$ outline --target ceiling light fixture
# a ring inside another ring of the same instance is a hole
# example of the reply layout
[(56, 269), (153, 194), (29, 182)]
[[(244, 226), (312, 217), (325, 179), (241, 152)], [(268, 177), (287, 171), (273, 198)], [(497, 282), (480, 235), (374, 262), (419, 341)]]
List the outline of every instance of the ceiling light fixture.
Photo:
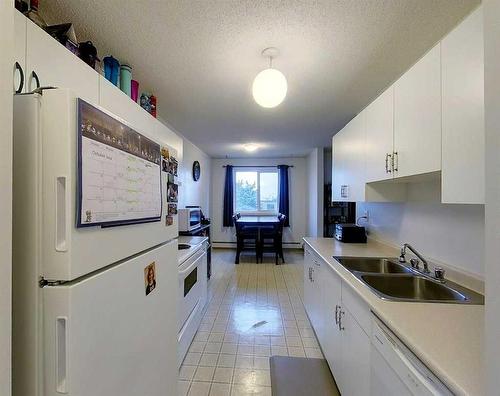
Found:
[(272, 61), (279, 53), (278, 48), (270, 47), (262, 50), (262, 56), (269, 58), (269, 68), (258, 73), (253, 82), (252, 89), (254, 100), (261, 106), (267, 108), (273, 108), (277, 106), (285, 99), (287, 92), (287, 81), (284, 75), (278, 70), (272, 68)]
[(251, 152), (257, 151), (256, 150), (260, 147), (256, 144), (252, 143), (246, 143), (248, 144), (244, 144), (243, 147), (246, 151)]

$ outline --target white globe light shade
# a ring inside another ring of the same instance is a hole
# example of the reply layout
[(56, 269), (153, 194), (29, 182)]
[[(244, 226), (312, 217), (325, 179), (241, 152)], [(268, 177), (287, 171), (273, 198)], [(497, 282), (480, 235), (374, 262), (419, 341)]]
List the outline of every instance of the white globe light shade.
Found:
[(283, 101), (286, 96), (287, 90), (287, 81), (284, 75), (278, 70), (269, 68), (262, 71), (255, 77), (252, 88), (254, 100), (261, 106), (267, 108), (272, 108), (278, 106)]

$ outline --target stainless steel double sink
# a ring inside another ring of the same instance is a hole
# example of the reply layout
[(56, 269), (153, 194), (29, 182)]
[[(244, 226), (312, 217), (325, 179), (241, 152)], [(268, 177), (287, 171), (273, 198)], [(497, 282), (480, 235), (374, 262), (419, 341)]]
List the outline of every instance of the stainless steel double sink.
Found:
[(385, 300), (415, 302), (454, 303), (484, 305), (484, 296), (469, 289), (448, 280), (444, 283), (440, 282), (422, 274), (408, 266), (399, 263), (397, 258), (355, 257), (333, 257), (337, 261), (370, 288), (376, 295)]

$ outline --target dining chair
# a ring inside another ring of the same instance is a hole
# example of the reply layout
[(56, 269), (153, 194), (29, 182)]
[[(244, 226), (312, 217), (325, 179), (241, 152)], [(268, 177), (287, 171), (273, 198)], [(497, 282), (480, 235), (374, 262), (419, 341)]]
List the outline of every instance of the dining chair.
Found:
[(282, 244), (283, 225), (286, 218), (286, 215), (279, 214), (278, 217), (279, 223), (267, 226), (261, 227), (260, 231), (259, 246), (258, 250), (259, 254), (260, 261), (263, 262), (263, 256), (265, 252), (271, 252), (275, 254), (275, 262), (278, 266), (278, 259), (281, 258), (283, 264), (285, 263), (284, 258)]
[(256, 263), (258, 263), (259, 253), (259, 246), (258, 242), (259, 236), (259, 231), (258, 227), (247, 226), (242, 223), (238, 221), (241, 217), (240, 213), (236, 213), (233, 217), (233, 222), (235, 226), (236, 231), (237, 247), (236, 251), (235, 264), (239, 264), (240, 255), (243, 250), (254, 250), (256, 257)]

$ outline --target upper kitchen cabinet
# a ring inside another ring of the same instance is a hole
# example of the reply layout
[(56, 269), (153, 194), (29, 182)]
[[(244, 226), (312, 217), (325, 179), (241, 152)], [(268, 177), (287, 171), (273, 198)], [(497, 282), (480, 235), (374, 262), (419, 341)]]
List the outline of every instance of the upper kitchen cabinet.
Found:
[(14, 10), (14, 80), (14, 86), (13, 91), (16, 93), (22, 93), (26, 92), (25, 76), (26, 74), (26, 40), (27, 18), (22, 14), (16, 10)]
[(403, 177), (433, 172), (441, 170), (441, 86), (440, 45), (438, 44), (432, 49), (394, 84), (394, 177)]
[(99, 95), (99, 84), (98, 80), (99, 74), (30, 20), (26, 19), (27, 23), (26, 58), (25, 78), (27, 93), (40, 86), (44, 87), (50, 86), (69, 89), (73, 91), (82, 98), (92, 103), (97, 104)]
[(484, 203), (485, 156), (484, 105), (484, 62), (483, 39), (483, 20), (482, 10), (480, 6), (441, 42), (442, 94), (442, 203)]
[(134, 128), (139, 132), (159, 142), (168, 141), (171, 148), (175, 149), (178, 161), (182, 160), (183, 143), (182, 138), (157, 119), (152, 116), (135, 102), (127, 95), (110, 82), (104, 76), (99, 76), (99, 105), (119, 117), (127, 121)]
[(99, 76), (99, 105), (115, 115), (127, 121), (134, 129), (150, 138), (155, 138), (155, 119), (145, 111), (127, 95), (110, 82), (104, 76)]
[(366, 140), (365, 152), (366, 156), (366, 183), (371, 182), (389, 179), (393, 178), (392, 169), (393, 143), (394, 131), (394, 87), (391, 86), (368, 106), (365, 110)]
[(332, 196), (334, 201), (364, 201), (365, 197), (365, 140), (364, 113), (360, 113), (353, 119), (339, 132), (333, 138), (332, 185)]

